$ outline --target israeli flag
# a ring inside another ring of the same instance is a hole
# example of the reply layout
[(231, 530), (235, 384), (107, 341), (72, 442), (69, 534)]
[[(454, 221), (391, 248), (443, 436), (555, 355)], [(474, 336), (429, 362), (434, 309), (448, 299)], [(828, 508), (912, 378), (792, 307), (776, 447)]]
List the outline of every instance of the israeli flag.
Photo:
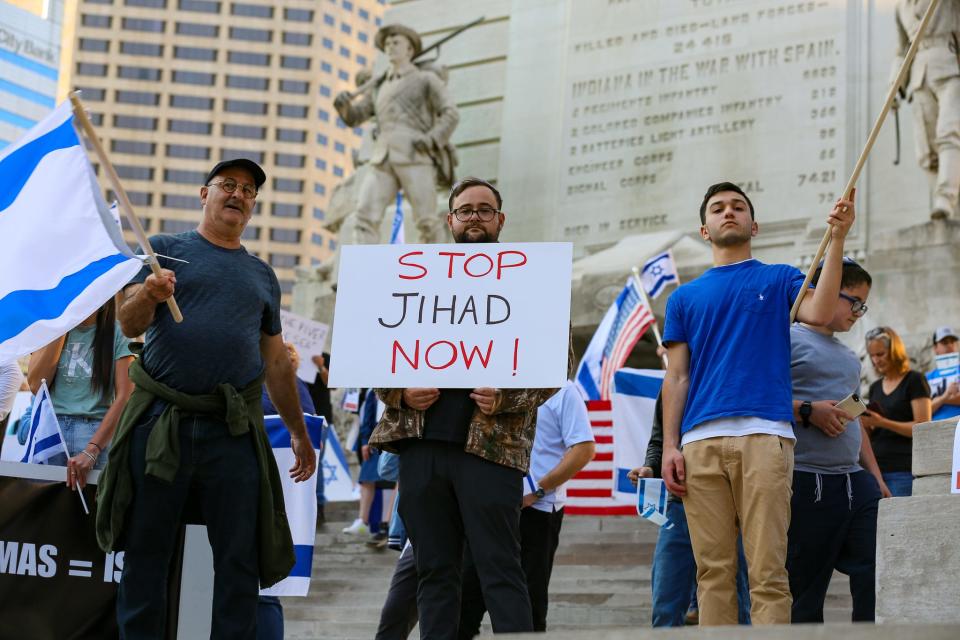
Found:
[(670, 529), (674, 526), (667, 515), (668, 503), (668, 493), (663, 479), (647, 479), (641, 478), (638, 483), (637, 513), (640, 517), (660, 527)]
[(123, 241), (120, 229), (112, 218), (75, 127), (69, 101), (65, 102), (13, 144), (0, 153), (0, 271), (4, 276), (0, 281), (0, 362), (6, 362), (35, 351), (66, 333), (92, 314), (128, 282), (143, 266)]
[[(278, 415), (265, 416), (265, 427), (280, 473), (287, 516), (293, 540), (296, 562), (289, 576), (268, 589), (261, 590), (261, 595), (282, 596), (307, 596), (309, 588), (316, 531), (316, 491), (317, 473), (306, 481), (297, 483), (285, 471), (295, 465), (295, 457), (291, 448), (289, 432)], [(308, 435), (319, 457), (326, 428), (326, 420), (322, 417), (304, 414)]]
[(51, 457), (61, 453), (66, 453), (68, 460), (70, 456), (53, 408), (46, 383), (44, 380), (34, 399), (29, 432), (27, 436), (26, 450), (19, 462), (46, 464)]
[(677, 270), (671, 251), (668, 250), (652, 258), (645, 263), (641, 271), (641, 281), (648, 296), (651, 300), (657, 298), (667, 284), (671, 282), (679, 282)]
[(615, 321), (619, 308), (615, 301), (606, 313), (582, 356), (574, 381), (575, 385), (583, 397), (585, 401), (601, 400), (601, 376), (604, 351)]
[(322, 471), (324, 484), (324, 494), (328, 502), (354, 501), (358, 499), (357, 491), (351, 476), (346, 456), (337, 436), (334, 426), (330, 425), (326, 432), (325, 446), (318, 475)]
[(402, 193), (398, 191), (396, 201), (396, 208), (391, 230), (390, 244), (405, 244), (404, 217), (402, 207)]
[(613, 463), (614, 470), (612, 494), (615, 501), (632, 505), (637, 498), (638, 488), (631, 483), (628, 477), (629, 470), (643, 466), (654, 422), (656, 399), (660, 390), (665, 372), (661, 370), (647, 370), (622, 368), (614, 374), (614, 391), (611, 396), (613, 432)]

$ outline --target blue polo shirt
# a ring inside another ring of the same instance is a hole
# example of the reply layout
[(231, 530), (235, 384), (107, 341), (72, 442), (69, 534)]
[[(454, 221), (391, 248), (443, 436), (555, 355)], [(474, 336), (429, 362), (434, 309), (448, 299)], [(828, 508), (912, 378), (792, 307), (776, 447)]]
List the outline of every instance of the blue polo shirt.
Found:
[(786, 265), (767, 265), (751, 258), (742, 262), (712, 268), (696, 279), (679, 287), (668, 300), (663, 339), (664, 343), (687, 342), (690, 351), (689, 390), (681, 426), (681, 435), (708, 421), (731, 417), (753, 417), (776, 422), (790, 422), (793, 418), (790, 368), (791, 356), (789, 312), (805, 277), (797, 268)]

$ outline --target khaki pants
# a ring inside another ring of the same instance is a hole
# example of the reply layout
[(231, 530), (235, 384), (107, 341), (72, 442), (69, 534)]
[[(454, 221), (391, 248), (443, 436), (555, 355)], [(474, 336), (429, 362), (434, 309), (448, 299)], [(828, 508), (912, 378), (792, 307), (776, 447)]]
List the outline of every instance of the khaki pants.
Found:
[(750, 585), (752, 624), (788, 624), (791, 620), (791, 597), (786, 567), (787, 533), (790, 522), (790, 508), (793, 466), (793, 441), (772, 435), (757, 434), (737, 437), (715, 437), (687, 444), (682, 450), (685, 462), (687, 495), (683, 498), (697, 569), (698, 597), (701, 625), (738, 624), (736, 577), (737, 571), (737, 531), (741, 529)]

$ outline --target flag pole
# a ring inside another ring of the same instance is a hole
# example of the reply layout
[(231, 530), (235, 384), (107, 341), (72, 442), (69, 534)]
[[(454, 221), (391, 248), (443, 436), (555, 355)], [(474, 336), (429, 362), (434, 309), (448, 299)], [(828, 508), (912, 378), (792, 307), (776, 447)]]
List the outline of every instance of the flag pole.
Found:
[[(894, 82), (890, 86), (884, 105), (873, 126), (864, 148), (844, 189), (842, 196), (846, 199), (850, 197), (862, 170), (894, 101), (898, 90), (902, 86), (919, 46), (920, 40), (941, 0), (932, 0), (923, 17)], [(832, 227), (828, 225), (800, 290), (790, 312), (790, 319), (791, 325), (795, 320), (800, 306), (817, 268), (825, 253), (831, 238)]]
[[(640, 277), (639, 268), (635, 266), (631, 269), (635, 281), (645, 304), (653, 316), (652, 329), (658, 346), (661, 347), (663, 346), (662, 340), (657, 321), (650, 302)], [(664, 354), (661, 358), (665, 369), (667, 366), (667, 356)]]
[[(125, 191), (122, 186), (119, 177), (110, 161), (94, 128), (88, 117), (77, 92), (73, 91), (68, 94), (73, 107), (74, 115), (85, 135), (93, 147), (120, 203), (123, 213), (127, 219), (138, 242), (149, 257), (148, 263), (154, 275), (160, 277), (161, 269), (154, 251)], [(183, 317), (173, 295), (166, 300), (169, 311), (175, 322), (179, 323), (183, 321)]]

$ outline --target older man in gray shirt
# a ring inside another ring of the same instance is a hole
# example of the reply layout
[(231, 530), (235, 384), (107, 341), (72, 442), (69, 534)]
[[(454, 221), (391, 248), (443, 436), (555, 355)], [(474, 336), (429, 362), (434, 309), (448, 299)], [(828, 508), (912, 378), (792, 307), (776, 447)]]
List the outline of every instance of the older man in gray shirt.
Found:
[[(831, 577), (835, 569), (849, 576), (853, 606), (852, 621), (873, 621), (875, 605), (875, 544), (879, 498), (890, 495), (883, 482), (868, 439), (863, 436), (859, 421), (835, 405), (860, 388), (860, 361), (855, 353), (840, 343), (833, 333), (848, 331), (865, 312), (871, 281), (869, 274), (853, 260), (844, 259), (840, 294), (832, 321), (824, 327), (814, 327), (798, 323), (791, 328), (791, 370), (796, 439), (791, 522), (788, 534), (787, 566), (792, 597), (792, 623), (823, 622), (823, 606)], [(819, 269), (812, 280), (815, 286), (820, 276)]]

